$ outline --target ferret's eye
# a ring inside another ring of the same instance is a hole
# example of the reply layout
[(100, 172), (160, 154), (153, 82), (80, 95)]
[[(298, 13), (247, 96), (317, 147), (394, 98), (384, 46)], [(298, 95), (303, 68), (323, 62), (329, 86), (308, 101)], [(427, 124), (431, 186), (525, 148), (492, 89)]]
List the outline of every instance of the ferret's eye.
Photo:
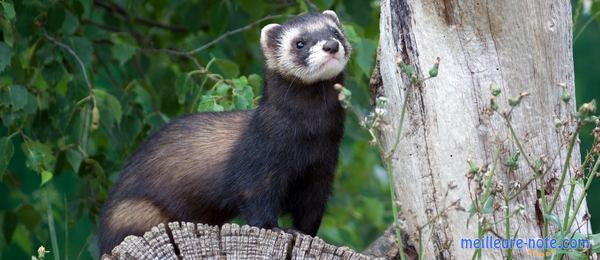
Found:
[(341, 38), (340, 37), (340, 36), (339, 32), (335, 29), (331, 29), (331, 30), (335, 37)]
[(304, 41), (300, 41), (296, 42), (296, 48), (298, 49), (302, 49), (304, 47), (305, 43)]

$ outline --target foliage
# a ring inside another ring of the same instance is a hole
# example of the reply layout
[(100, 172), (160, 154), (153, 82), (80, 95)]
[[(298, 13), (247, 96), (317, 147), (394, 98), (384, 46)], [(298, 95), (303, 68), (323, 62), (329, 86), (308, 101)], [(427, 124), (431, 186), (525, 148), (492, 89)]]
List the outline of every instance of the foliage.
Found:
[[(579, 37), (574, 40), (574, 54), (576, 90), (576, 100), (579, 106), (586, 101), (594, 98), (600, 101), (600, 88), (597, 83), (600, 82), (600, 75), (598, 68), (600, 68), (600, 48), (598, 48), (600, 41), (600, 19), (598, 19), (600, 14), (600, 1), (594, 0), (591, 12), (578, 15), (576, 10), (574, 16), (574, 35)], [(600, 181), (594, 180), (589, 190), (587, 201), (594, 233), (600, 233), (600, 222), (598, 218), (600, 215), (600, 200), (596, 199), (600, 196)], [(581, 139), (581, 154), (584, 155), (591, 150), (593, 139), (591, 134), (593, 127), (589, 126), (582, 129), (583, 134), (578, 137)], [(582, 1), (576, 1), (575, 11)], [(587, 23), (593, 21), (595, 16), (597, 22)]]
[[(105, 1), (77, 0), (69, 1), (1, 1), (0, 84), (0, 222), (0, 259), (30, 258), (42, 244), (50, 249), (44, 258), (96, 258), (95, 233), (99, 211), (124, 161), (148, 135), (177, 116), (198, 111), (218, 111), (253, 108), (260, 93), (262, 60), (258, 42), (260, 26), (273, 22), (283, 22), (291, 15), (306, 11), (314, 5), (320, 10), (335, 9), (342, 21), (355, 51), (349, 65), (346, 87), (353, 91), (355, 107), (368, 107), (367, 86), (374, 59), (378, 36), (378, 7), (376, 2), (319, 0), (314, 2), (281, 0), (270, 3), (247, 0), (235, 1)], [(391, 222), (392, 217), (387, 179), (376, 150), (369, 146), (370, 134), (358, 126), (356, 119), (348, 118), (334, 194), (330, 201), (319, 235), (329, 242), (363, 249)], [(222, 35), (226, 36), (213, 44), (205, 45)]]

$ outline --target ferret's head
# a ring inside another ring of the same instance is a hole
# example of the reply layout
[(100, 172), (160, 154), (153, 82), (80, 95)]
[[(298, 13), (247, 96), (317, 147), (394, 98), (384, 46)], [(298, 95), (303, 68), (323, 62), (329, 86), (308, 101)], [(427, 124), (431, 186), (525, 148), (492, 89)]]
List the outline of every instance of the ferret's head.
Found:
[(299, 16), (284, 24), (268, 24), (261, 31), (261, 45), (265, 58), (267, 67), (288, 78), (301, 81), (308, 84), (331, 79), (339, 75), (343, 70), (350, 56), (351, 47), (346, 38), (339, 20), (335, 12), (328, 10), (321, 13), (311, 13)]

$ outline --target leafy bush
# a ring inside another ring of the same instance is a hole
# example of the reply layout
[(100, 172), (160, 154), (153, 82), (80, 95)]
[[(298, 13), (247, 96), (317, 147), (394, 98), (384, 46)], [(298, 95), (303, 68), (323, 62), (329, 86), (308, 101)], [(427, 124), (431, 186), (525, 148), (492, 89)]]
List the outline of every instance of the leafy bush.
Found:
[[(148, 135), (175, 117), (198, 111), (217, 111), (253, 108), (261, 87), (262, 58), (258, 44), (260, 27), (272, 22), (284, 22), (289, 16), (309, 10), (313, 4), (307, 1), (275, 1), (271, 3), (250, 0), (232, 1), (96, 1), (89, 0), (54, 1), (25, 0), (21, 1), (2, 1), (0, 57), (0, 222), (2, 233), (0, 240), (0, 258), (20, 259), (34, 255), (41, 244), (50, 251), (45, 257), (58, 258), (92, 258), (96, 256), (95, 233), (99, 211), (124, 161)], [(331, 243), (362, 249), (384, 229), (392, 219), (385, 174), (376, 151), (368, 145), (370, 135), (349, 117), (333, 195), (319, 235)], [(319, 9), (333, 9), (338, 12), (355, 51), (348, 67), (346, 86), (352, 90), (357, 107), (368, 107), (367, 85), (374, 59), (378, 36), (378, 7), (375, 2), (319, 0), (314, 2)]]

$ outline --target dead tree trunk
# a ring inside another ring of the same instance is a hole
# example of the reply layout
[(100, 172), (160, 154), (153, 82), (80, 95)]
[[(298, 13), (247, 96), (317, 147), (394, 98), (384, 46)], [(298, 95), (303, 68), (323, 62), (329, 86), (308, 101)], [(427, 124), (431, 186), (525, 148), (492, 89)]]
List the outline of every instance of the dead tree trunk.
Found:
[(123, 242), (113, 249), (111, 255), (104, 255), (101, 259), (250, 259), (349, 259), (356, 260), (373, 258), (359, 253), (357, 253), (346, 247), (337, 247), (326, 243), (317, 237), (298, 234), (294, 235), (287, 233), (251, 227), (246, 225), (241, 227), (235, 224), (225, 224), (221, 227), (208, 225), (182, 222), (172, 222), (167, 225), (163, 224), (153, 228), (141, 236), (127, 236)]
[[(487, 220), (492, 231), (500, 235), (509, 234), (524, 238), (542, 237), (544, 231), (541, 187), (545, 187), (545, 201), (549, 204), (556, 192), (560, 192), (554, 211), (561, 220), (564, 214), (569, 185), (560, 190), (556, 189), (566, 157), (569, 137), (575, 128), (573, 122), (562, 128), (554, 128), (555, 118), (567, 123), (574, 108), (574, 100), (567, 104), (560, 101), (563, 88), (574, 97), (574, 77), (572, 48), (571, 9), (570, 2), (565, 0), (517, 0), (495, 1), (469, 0), (381, 0), (379, 73), (381, 78), (373, 86), (378, 94), (389, 98), (381, 134), (384, 150), (393, 151), (391, 158), (395, 189), (408, 239), (404, 243), (419, 250), (418, 239), (422, 239), (424, 259), (470, 259), (475, 250), (461, 249), (461, 238), (478, 238), (478, 215), (471, 217), (468, 209), (478, 191), (468, 180), (469, 160), (483, 169), (490, 169), (497, 157), (493, 183), (496, 197), (494, 210)], [(438, 77), (412, 84), (400, 64), (411, 64), (418, 78), (423, 79), (438, 56), (442, 62)], [(506, 233), (504, 202), (499, 198), (518, 185), (524, 190), (507, 204), (509, 210), (523, 210), (509, 220), (510, 233)], [(579, 228), (586, 235), (590, 230), (584, 202), (571, 229)], [(525, 152), (518, 161), (518, 168), (512, 171), (506, 163), (510, 155), (518, 151), (517, 140), (521, 143)], [(578, 146), (575, 142), (572, 163), (564, 183), (568, 183), (580, 164)], [(493, 82), (497, 84), (502, 92), (495, 100), (498, 106), (497, 112), (492, 111), (490, 86)], [(506, 250), (483, 250), (483, 259), (500, 259), (507, 254)], [(509, 97), (517, 97), (523, 92), (529, 93), (513, 111), (507, 101)], [(535, 178), (531, 168), (531, 163), (543, 167), (545, 173), (542, 178)], [(406, 112), (400, 137), (397, 141), (403, 103), (406, 99)], [(501, 113), (508, 115), (517, 138), (513, 137)], [(513, 251), (514, 258), (533, 257), (524, 252)], [(548, 234), (552, 235), (557, 229), (550, 224)], [(579, 185), (574, 194), (580, 194)], [(525, 157), (532, 161), (529, 165)]]

